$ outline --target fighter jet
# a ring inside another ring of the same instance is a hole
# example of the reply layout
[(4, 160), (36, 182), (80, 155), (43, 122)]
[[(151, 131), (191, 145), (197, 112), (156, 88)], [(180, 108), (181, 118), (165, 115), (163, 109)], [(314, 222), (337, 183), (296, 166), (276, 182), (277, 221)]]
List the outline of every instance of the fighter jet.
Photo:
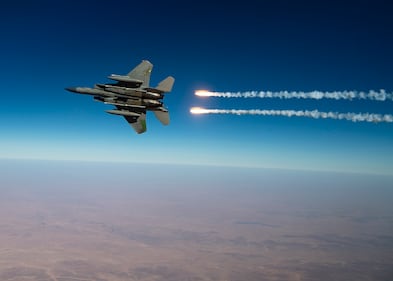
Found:
[(164, 125), (168, 125), (170, 121), (168, 110), (164, 107), (163, 100), (165, 94), (171, 91), (175, 80), (171, 75), (163, 80), (154, 88), (149, 87), (150, 77), (153, 66), (149, 61), (144, 60), (126, 75), (111, 74), (108, 78), (117, 82), (104, 84), (95, 84), (93, 88), (85, 87), (69, 87), (65, 90), (79, 94), (92, 95), (96, 101), (102, 102), (105, 104), (114, 105), (116, 109), (106, 110), (106, 113), (123, 116), (138, 134), (146, 132), (146, 111), (153, 111), (158, 120)]

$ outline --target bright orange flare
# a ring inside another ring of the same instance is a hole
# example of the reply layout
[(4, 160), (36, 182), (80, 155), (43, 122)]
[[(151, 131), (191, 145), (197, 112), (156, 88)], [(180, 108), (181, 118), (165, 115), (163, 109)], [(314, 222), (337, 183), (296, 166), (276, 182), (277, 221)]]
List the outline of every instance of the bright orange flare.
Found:
[(195, 114), (204, 114), (208, 113), (208, 110), (200, 107), (193, 107), (190, 109), (190, 113)]
[(197, 90), (196, 92), (195, 90), (195, 95), (203, 97), (207, 97), (212, 96), (212, 92), (205, 90)]

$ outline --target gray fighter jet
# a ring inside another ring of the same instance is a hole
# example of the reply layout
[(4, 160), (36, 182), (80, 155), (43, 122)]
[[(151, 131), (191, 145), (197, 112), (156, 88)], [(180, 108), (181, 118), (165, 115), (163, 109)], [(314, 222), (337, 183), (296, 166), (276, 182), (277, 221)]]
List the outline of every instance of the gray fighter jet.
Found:
[(171, 91), (175, 80), (171, 75), (160, 82), (156, 88), (151, 88), (149, 85), (151, 73), (153, 66), (149, 61), (144, 60), (126, 75), (119, 75), (113, 74), (107, 77), (117, 83), (95, 84), (94, 88), (84, 87), (70, 87), (65, 89), (69, 91), (80, 94), (92, 95), (96, 101), (102, 102), (106, 104), (114, 105), (117, 109), (106, 110), (107, 113), (123, 116), (126, 120), (134, 129), (139, 134), (146, 132), (146, 111), (153, 111), (158, 120), (164, 125), (168, 125), (170, 121), (168, 111), (164, 106), (163, 102), (164, 94)]

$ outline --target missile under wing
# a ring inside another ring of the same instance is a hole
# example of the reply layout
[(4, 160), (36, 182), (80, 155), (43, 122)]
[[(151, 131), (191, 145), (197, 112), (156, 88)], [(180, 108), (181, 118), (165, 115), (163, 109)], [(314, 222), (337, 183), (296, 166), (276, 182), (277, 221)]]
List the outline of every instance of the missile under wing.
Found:
[(149, 86), (151, 73), (153, 66), (149, 61), (144, 60), (126, 75), (121, 75), (113, 74), (107, 77), (117, 83), (96, 84), (93, 88), (83, 87), (78, 87), (66, 88), (68, 91), (80, 94), (90, 95), (94, 96), (94, 100), (102, 102), (116, 107), (117, 108), (105, 111), (110, 114), (123, 116), (138, 134), (146, 132), (146, 111), (153, 111), (157, 119), (164, 125), (168, 125), (170, 121), (168, 110), (164, 107), (163, 100), (165, 93), (171, 92), (175, 79), (170, 76), (161, 81), (154, 89)]

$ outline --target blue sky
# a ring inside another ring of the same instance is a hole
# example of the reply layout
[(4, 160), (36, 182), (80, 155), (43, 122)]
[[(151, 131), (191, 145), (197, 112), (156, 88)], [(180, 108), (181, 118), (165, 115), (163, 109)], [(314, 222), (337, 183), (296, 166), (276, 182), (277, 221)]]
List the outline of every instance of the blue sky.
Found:
[[(204, 106), (210, 108), (307, 109), (330, 110), (344, 112), (369, 112), (393, 114), (393, 102), (310, 100), (227, 100), (215, 98), (203, 99), (194, 96), (194, 91), (202, 88), (214, 91), (279, 90), (298, 91), (367, 90), (371, 89), (393, 91), (393, 32), (392, 5), (387, 1), (248, 1), (237, 3), (226, 3), (219, 1), (150, 1), (145, 3), (128, 1), (15, 1), (3, 3), (0, 10), (1, 60), (0, 149), (0, 158), (20, 158), (139, 162), (258, 167), (393, 174), (393, 125), (299, 118), (248, 116), (192, 116), (188, 109), (193, 106)], [(74, 95), (63, 89), (69, 86), (92, 86), (96, 83), (108, 82), (106, 76), (113, 73), (125, 74), (143, 59), (149, 59), (154, 65), (151, 81), (153, 86), (168, 75), (176, 77), (175, 88), (164, 100), (170, 110), (172, 125), (163, 128), (153, 115), (148, 115), (148, 133), (137, 136), (122, 118), (104, 113), (110, 107), (93, 101), (90, 97)]]

